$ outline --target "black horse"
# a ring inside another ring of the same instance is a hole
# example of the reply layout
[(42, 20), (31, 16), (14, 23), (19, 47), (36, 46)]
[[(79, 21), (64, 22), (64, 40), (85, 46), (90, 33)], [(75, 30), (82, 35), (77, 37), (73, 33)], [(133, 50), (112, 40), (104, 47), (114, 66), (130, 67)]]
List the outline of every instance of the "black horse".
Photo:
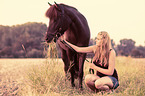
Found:
[(49, 2), (50, 7), (46, 12), (46, 16), (50, 19), (49, 24), (46, 34), (46, 40), (48, 43), (52, 41), (55, 37), (55, 39), (58, 38), (57, 41), (57, 42), (60, 47), (61, 51), (62, 59), (64, 63), (64, 69), (67, 76), (67, 72), (70, 72), (71, 74), (71, 83), (73, 87), (75, 86), (74, 82), (74, 78), (77, 76), (79, 79), (79, 88), (82, 88), (83, 73), (83, 69), (84, 63), (86, 56), (86, 54), (82, 53), (77, 53), (72, 50), (64, 45), (61, 41), (59, 37), (63, 35), (66, 39), (68, 41), (78, 46), (82, 46), (83, 47), (88, 46), (90, 38), (90, 32), (89, 27), (87, 21), (83, 15), (75, 8), (64, 4), (57, 4), (56, 1), (54, 5), (51, 5)]

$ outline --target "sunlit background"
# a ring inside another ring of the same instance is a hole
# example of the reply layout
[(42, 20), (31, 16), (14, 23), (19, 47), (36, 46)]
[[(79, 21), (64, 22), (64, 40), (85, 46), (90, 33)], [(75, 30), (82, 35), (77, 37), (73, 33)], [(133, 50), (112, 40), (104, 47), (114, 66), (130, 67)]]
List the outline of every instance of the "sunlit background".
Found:
[[(72, 6), (76, 7), (87, 19), (91, 32), (91, 38), (92, 38), (96, 37), (97, 33), (101, 31), (107, 31), (110, 35), (111, 39), (115, 40), (115, 44), (119, 44), (119, 40), (125, 38), (134, 40), (137, 43), (134, 45), (138, 46), (140, 45), (145, 46), (145, 0), (55, 0), (58, 3), (63, 3)], [(0, 25), (6, 25), (10, 26), (14, 25), (21, 24), (28, 22), (42, 22), (47, 24), (48, 26), (48, 18), (45, 17), (45, 13), (48, 8), (49, 8), (48, 1), (53, 4), (55, 4), (53, 0), (0, 0)]]

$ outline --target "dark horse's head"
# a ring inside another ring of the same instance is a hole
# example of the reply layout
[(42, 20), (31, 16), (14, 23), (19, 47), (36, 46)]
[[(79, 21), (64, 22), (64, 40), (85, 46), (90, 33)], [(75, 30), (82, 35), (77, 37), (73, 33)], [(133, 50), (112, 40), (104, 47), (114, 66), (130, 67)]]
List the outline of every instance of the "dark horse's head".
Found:
[(50, 7), (46, 12), (46, 16), (49, 18), (50, 22), (49, 20), (49, 25), (47, 29), (46, 36), (46, 38), (45, 38), (48, 43), (52, 41), (54, 37), (54, 39), (56, 39), (63, 34), (64, 34), (64, 33), (68, 28), (71, 23), (72, 22), (70, 18), (65, 12), (63, 4), (57, 4), (56, 1), (54, 5), (49, 4), (50, 6)]

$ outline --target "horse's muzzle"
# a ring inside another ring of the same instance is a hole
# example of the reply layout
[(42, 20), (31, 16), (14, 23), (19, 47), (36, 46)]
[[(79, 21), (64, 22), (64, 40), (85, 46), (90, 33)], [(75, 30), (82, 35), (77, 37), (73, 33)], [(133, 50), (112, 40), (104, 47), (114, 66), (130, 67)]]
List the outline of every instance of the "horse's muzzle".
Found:
[(47, 33), (46, 31), (45, 40), (47, 43), (50, 43), (53, 37), (47, 34)]
[(45, 39), (48, 44), (49, 42), (50, 44), (51, 40), (46, 34)]
[(49, 41), (47, 37), (45, 39), (48, 44), (49, 42)]

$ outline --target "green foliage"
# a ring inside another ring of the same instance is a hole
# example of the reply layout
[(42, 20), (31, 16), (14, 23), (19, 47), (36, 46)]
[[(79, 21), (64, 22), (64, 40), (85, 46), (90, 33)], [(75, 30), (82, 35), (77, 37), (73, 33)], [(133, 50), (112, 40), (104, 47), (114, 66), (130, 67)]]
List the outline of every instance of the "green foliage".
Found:
[[(1, 41), (0, 50), (0, 58), (29, 58), (42, 58), (48, 55), (46, 51), (47, 51), (47, 44), (44, 43), (45, 40), (44, 39), (45, 33), (47, 29), (47, 28), (46, 24), (33, 22), (34, 23), (29, 23), (31, 22), (24, 24), (12, 26), (4, 26), (0, 25), (0, 43)], [(135, 46), (135, 41), (131, 39), (121, 39), (120, 42), (120, 44), (115, 46), (115, 43), (112, 39), (111, 41), (112, 45), (115, 50), (117, 54), (117, 55), (128, 56), (144, 58), (145, 56), (145, 47), (141, 46)], [(91, 38), (89, 44), (89, 46), (93, 45), (96, 43), (95, 39)], [(58, 47), (58, 46), (55, 45), (57, 50), (57, 57), (61, 57), (61, 53)], [(89, 58), (91, 58), (95, 55), (90, 53), (86, 56)], [(51, 52), (52, 54), (54, 53), (52, 52)]]
[(118, 46), (115, 48), (117, 50), (117, 54), (124, 56), (129, 56), (136, 57), (139, 58), (137, 57), (144, 58), (145, 56), (145, 47), (141, 46), (137, 47), (139, 46), (135, 46), (135, 41), (134, 41), (131, 39), (123, 39), (121, 40), (120, 41), (120, 45), (116, 45)]
[(122, 56), (123, 55), (126, 56), (130, 55), (130, 54), (133, 48), (134, 50), (135, 46), (135, 41), (134, 41), (131, 39), (124, 39), (120, 40), (120, 45), (117, 46), (118, 50)]
[(31, 57), (35, 58), (40, 57), (44, 57), (43, 51), (45, 47), (43, 43), (44, 39), (44, 36), (47, 28), (46, 24), (40, 23), (29, 23), (31, 22), (20, 25), (13, 26), (9, 27), (10, 26), (4, 26), (0, 25), (0, 40), (1, 44), (0, 49), (0, 57), (13, 57), (17, 58), (20, 57), (22, 58), (27, 57)]
[[(28, 51), (27, 56), (29, 58), (39, 58), (43, 57), (43, 54), (41, 50), (35, 49), (31, 49), (33, 50)], [(19, 53), (20, 53), (20, 52), (19, 51)]]

